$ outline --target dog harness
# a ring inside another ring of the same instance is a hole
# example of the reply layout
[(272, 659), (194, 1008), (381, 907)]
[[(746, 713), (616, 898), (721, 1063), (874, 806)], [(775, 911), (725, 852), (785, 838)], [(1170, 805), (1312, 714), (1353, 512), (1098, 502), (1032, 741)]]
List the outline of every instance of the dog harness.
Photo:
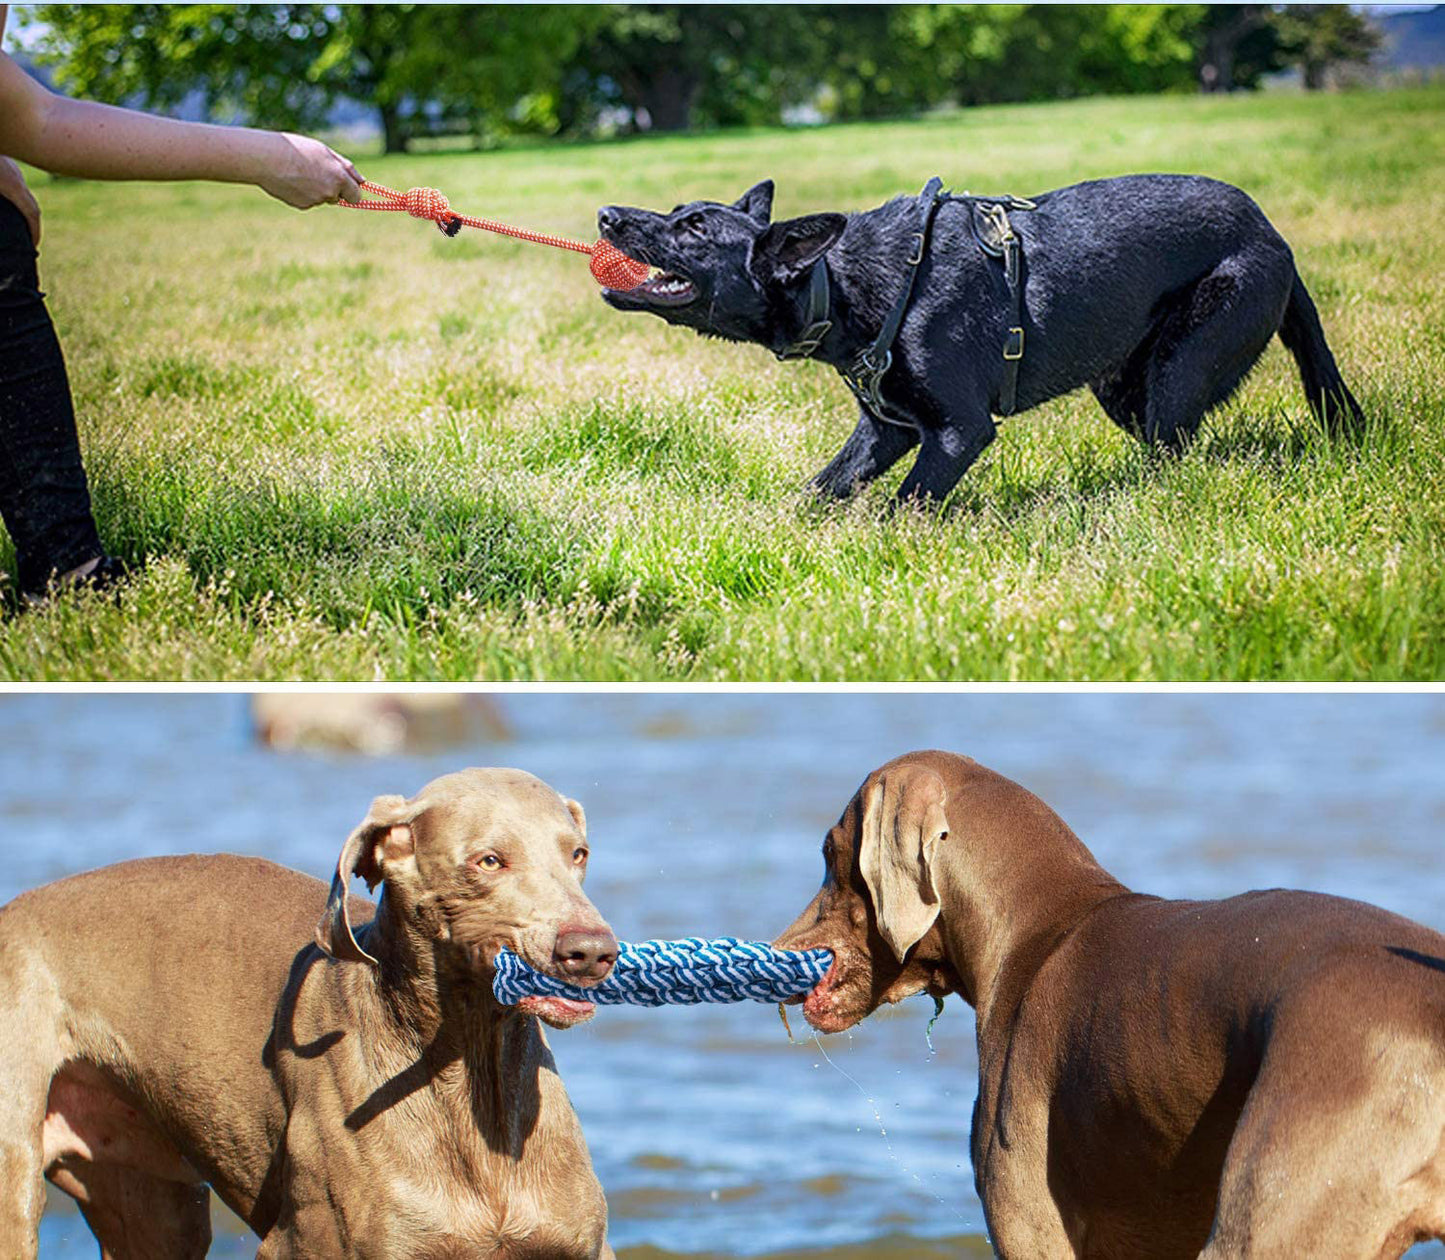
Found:
[[(881, 391), (882, 380), (892, 364), (892, 346), (901, 327), (914, 290), (918, 270), (926, 253), (937, 213), (944, 202), (960, 202), (969, 208), (971, 232), (985, 254), (1002, 260), (1003, 275), (1009, 294), (1009, 320), (1002, 352), (1005, 369), (999, 397), (999, 415), (1012, 415), (1016, 404), (1019, 366), (1024, 354), (1022, 244), (1008, 217), (1010, 212), (1036, 209), (1036, 202), (1015, 196), (983, 197), (968, 193), (956, 194), (944, 190), (939, 176), (929, 180), (919, 196), (920, 226), (910, 235), (914, 245), (907, 262), (903, 287), (873, 343), (858, 354), (849, 367), (837, 369), (862, 406), (881, 416), (886, 410)], [(832, 327), (830, 285), (825, 256), (815, 263), (810, 274), (807, 321), (799, 337), (775, 356), (782, 361), (812, 357)]]
[(526, 996), (552, 996), (601, 1004), (631, 1004), (649, 1006), (669, 1004), (734, 1003), (749, 999), (774, 1004), (810, 990), (824, 978), (833, 962), (831, 950), (779, 951), (764, 943), (730, 938), (715, 939), (690, 938), (676, 941), (646, 941), (633, 944), (619, 943), (617, 959), (609, 976), (594, 986), (577, 986), (531, 969), (518, 955), (503, 949), (495, 959), (494, 995), (503, 1005), (513, 1005)]

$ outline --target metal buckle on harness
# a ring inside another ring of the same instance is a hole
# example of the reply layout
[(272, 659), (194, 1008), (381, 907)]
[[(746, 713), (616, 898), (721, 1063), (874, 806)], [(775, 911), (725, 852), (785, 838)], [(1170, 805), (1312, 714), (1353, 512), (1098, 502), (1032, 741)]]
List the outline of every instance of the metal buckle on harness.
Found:
[(917, 243), (913, 254), (908, 260), (907, 265), (915, 267), (921, 264), (923, 258), (925, 247), (925, 234), (921, 232), (916, 232), (911, 234)]
[(1024, 353), (1024, 330), (1020, 325), (1008, 328), (1008, 336), (1003, 351), (1003, 359), (1010, 362), (1023, 359)]
[(876, 357), (871, 347), (859, 353), (850, 372), (845, 375), (845, 380), (858, 398), (877, 411), (882, 409), (881, 380), (891, 366), (892, 350), (885, 351), (880, 359)]
[(808, 325), (802, 332), (797, 340), (783, 350), (776, 353), (776, 358), (781, 361), (808, 358), (814, 354), (832, 327), (832, 320), (823, 320)]
[(981, 206), (982, 213), (990, 220), (998, 235), (998, 245), (1003, 246), (1013, 241), (1015, 237), (1007, 212), (1004, 207), (995, 203), (989, 203)]

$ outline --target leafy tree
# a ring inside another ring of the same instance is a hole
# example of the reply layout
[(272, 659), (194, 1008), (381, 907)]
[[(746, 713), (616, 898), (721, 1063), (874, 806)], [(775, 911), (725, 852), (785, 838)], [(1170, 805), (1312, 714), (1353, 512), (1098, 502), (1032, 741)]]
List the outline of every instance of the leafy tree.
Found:
[(789, 92), (798, 92), (807, 50), (807, 6), (614, 4), (598, 7), (601, 16), (586, 42), (577, 49), (567, 76), (569, 121), (582, 126), (608, 107), (621, 108), (655, 131), (685, 131), (699, 121), (712, 126), (776, 120)]
[(586, 5), (341, 5), (340, 16), (316, 62), (315, 75), (333, 94), (373, 103), (380, 114), (387, 152), (404, 149), (415, 131), (426, 132), (435, 120), (458, 119), (475, 137), (505, 127), (516, 104), (527, 97), (530, 125), (554, 128), (555, 98), (566, 59), (599, 22)]
[(46, 32), (40, 47), (40, 60), (55, 67), (58, 85), (90, 98), (115, 103), (137, 99), (154, 108), (173, 108), (195, 89), (203, 92), (211, 113), (241, 115), (262, 125), (313, 127), (325, 117), (327, 94), (310, 73), (317, 52), (332, 28), (322, 6), (258, 5), (84, 5), (46, 4), (37, 7)]
[(1365, 15), (1344, 4), (1295, 4), (1281, 7), (1273, 19), (1285, 59), (1301, 68), (1305, 89), (1316, 90), (1324, 87), (1329, 68), (1342, 63), (1364, 63), (1370, 59), (1382, 42), (1382, 33)]
[(1256, 87), (1264, 74), (1285, 68), (1279, 33), (1271, 6), (1258, 4), (1205, 4), (1198, 37), (1199, 49), (1198, 69), (1200, 85), (1205, 92), (1223, 92)]
[(914, 111), (939, 102), (950, 93), (949, 65), (956, 54), (946, 25), (936, 11), (960, 6), (846, 4), (816, 7), (809, 31), (809, 64), (825, 90), (827, 110), (837, 118), (873, 118)]
[(659, 131), (777, 121), (790, 103), (815, 103), (833, 118), (869, 118), (919, 111), (948, 101), (967, 104), (1185, 89), (1196, 78), (1207, 91), (1255, 86), (1263, 74), (1298, 62), (1309, 88), (1320, 86), (1330, 65), (1369, 57), (1379, 38), (1367, 20), (1344, 5), (944, 4), (757, 5), (744, 4), (440, 5), (406, 4), (48, 4), (37, 6), (46, 31), (42, 49), (65, 87), (99, 99), (173, 107), (198, 90), (212, 113), (274, 126), (315, 129), (342, 98), (375, 108), (388, 151), (403, 150), (414, 136), (458, 128), (481, 139), (506, 130), (594, 132), (609, 112)]
[(260, 126), (316, 128), (339, 98), (363, 101), (377, 109), (387, 152), (405, 149), (412, 136), (447, 118), (461, 119), (474, 130), (501, 121), (524, 94), (555, 92), (563, 62), (590, 27), (585, 6), (453, 6), (410, 4), (350, 5), (103, 5), (47, 4), (38, 7), (47, 31), (41, 51), (65, 88), (106, 102), (139, 99), (151, 107), (170, 108), (199, 88), (213, 113), (247, 118)]
[(1113, 5), (933, 4), (888, 6), (833, 6), (829, 22), (821, 27), (819, 73), (833, 92), (837, 114), (864, 117), (919, 108), (951, 99), (963, 104), (1182, 89), (1192, 81), (1193, 44), (1202, 5)]

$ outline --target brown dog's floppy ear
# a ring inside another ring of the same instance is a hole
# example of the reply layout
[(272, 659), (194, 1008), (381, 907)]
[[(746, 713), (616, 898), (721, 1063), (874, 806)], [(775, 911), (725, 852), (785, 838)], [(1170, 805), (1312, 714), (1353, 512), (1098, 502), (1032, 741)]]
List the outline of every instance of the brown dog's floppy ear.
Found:
[(564, 803), (585, 840), (587, 832), (587, 827), (585, 813), (579, 802), (570, 798), (564, 798)]
[[(378, 850), (385, 846), (385, 856), (395, 856), (412, 845), (408, 825), (418, 811), (399, 795), (385, 795), (376, 798), (362, 823), (349, 835), (340, 852), (326, 907), (315, 933), (316, 942), (323, 952), (338, 960), (368, 963), (374, 967), (379, 965), (377, 960), (361, 948), (353, 933), (348, 910), (349, 883), (352, 876), (360, 875), (371, 890), (382, 877)], [(392, 833), (405, 832), (405, 836)]]
[(936, 847), (949, 830), (945, 809), (946, 793), (940, 776), (922, 766), (904, 764), (884, 772), (868, 787), (864, 805), (859, 863), (861, 873), (871, 896), (880, 931), (900, 962), (931, 927), (939, 914), (939, 902), (933, 879), (932, 866)]

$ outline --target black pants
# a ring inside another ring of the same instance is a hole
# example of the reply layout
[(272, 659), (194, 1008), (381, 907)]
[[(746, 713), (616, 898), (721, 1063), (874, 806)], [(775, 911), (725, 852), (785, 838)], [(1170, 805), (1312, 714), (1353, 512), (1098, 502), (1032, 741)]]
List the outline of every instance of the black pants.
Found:
[(71, 395), (62, 353), (38, 284), (37, 257), (24, 216), (10, 201), (0, 196), (0, 514), (17, 550), (19, 588), (26, 593), (41, 593), (52, 578), (102, 554), (81, 459)]

